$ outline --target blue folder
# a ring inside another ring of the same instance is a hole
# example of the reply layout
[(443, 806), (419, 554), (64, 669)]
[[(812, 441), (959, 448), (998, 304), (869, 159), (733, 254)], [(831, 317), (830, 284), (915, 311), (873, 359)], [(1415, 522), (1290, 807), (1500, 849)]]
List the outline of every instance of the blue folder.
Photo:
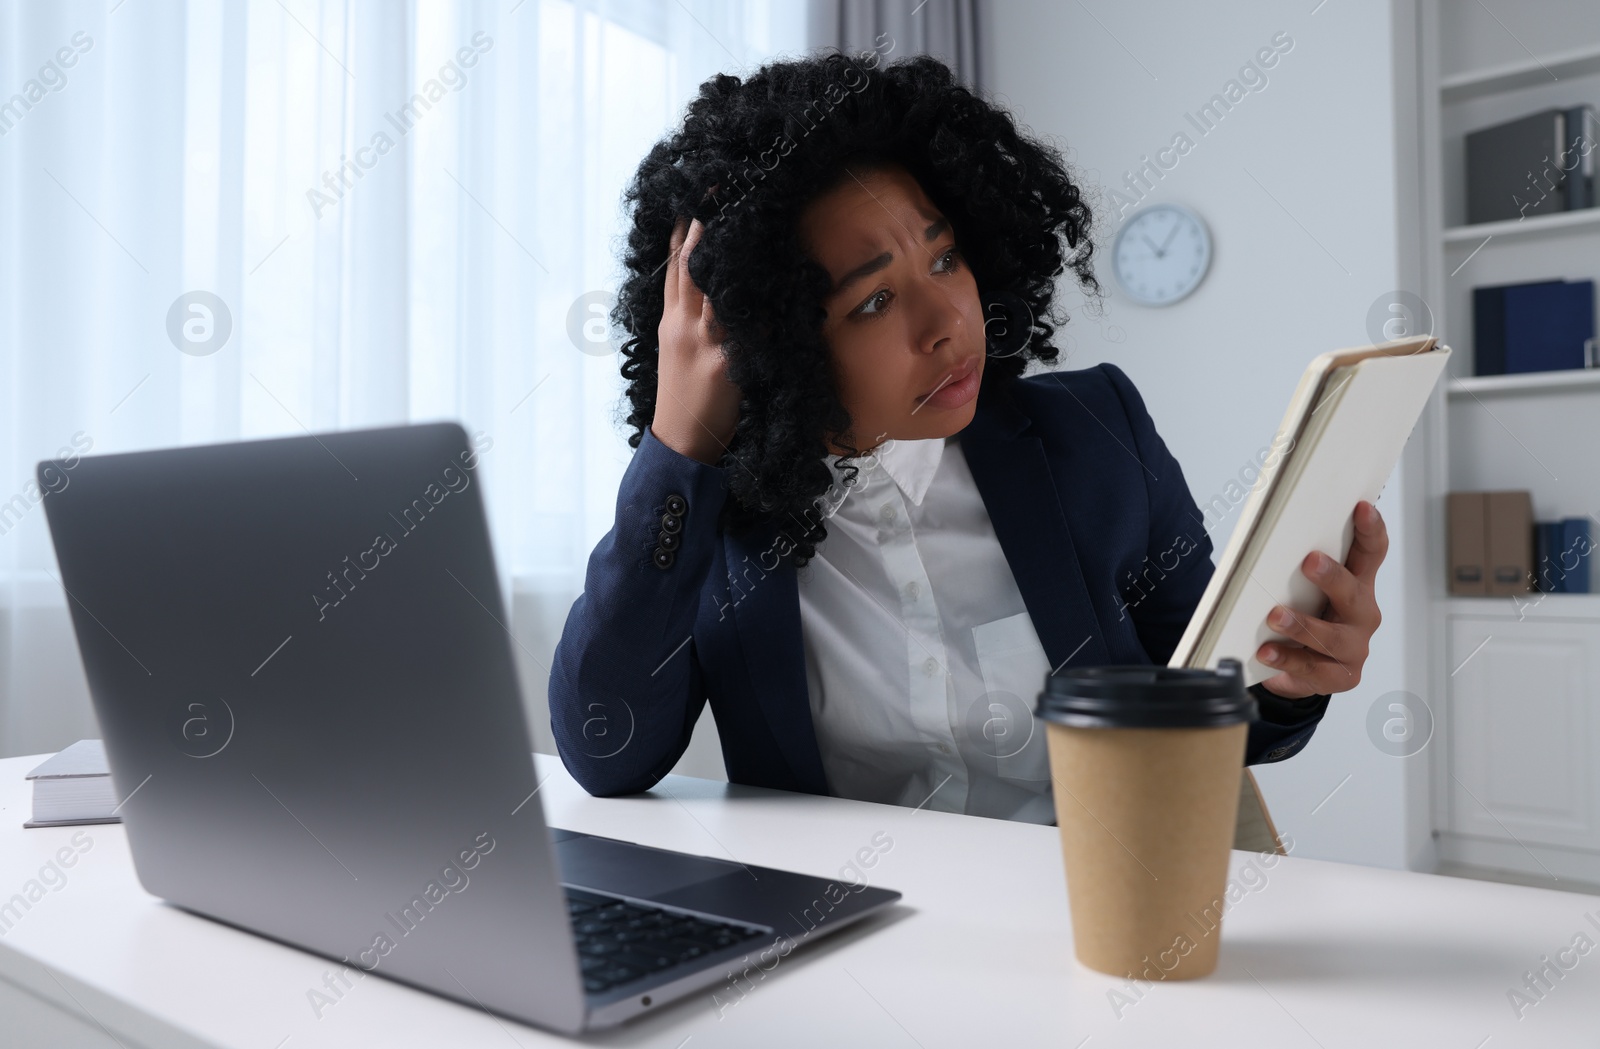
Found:
[(1591, 563), (1590, 523), (1587, 517), (1571, 517), (1560, 522), (1561, 532), (1559, 553), (1560, 563), (1564, 571), (1564, 593), (1587, 593), (1591, 591), (1590, 583)]
[(1558, 559), (1562, 527), (1560, 522), (1549, 522), (1539, 521), (1534, 524), (1536, 574), (1535, 590), (1545, 593), (1563, 593), (1564, 575)]
[(1575, 281), (1546, 281), (1474, 288), (1474, 365), (1477, 375), (1509, 374), (1585, 368), (1585, 342), (1595, 335), (1594, 284), (1591, 280)]
[(1589, 518), (1572, 517), (1557, 521), (1535, 523), (1536, 590), (1547, 593), (1590, 593), (1591, 551)]

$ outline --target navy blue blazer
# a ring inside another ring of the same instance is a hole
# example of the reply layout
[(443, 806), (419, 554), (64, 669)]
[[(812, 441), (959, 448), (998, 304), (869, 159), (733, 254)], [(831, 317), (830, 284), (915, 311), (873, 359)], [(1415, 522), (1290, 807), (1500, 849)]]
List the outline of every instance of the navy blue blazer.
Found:
[[(554, 656), (548, 691), (552, 730), (565, 767), (591, 795), (615, 795), (648, 790), (673, 767), (686, 748), (705, 702), (713, 709), (730, 782), (827, 795), (828, 791), (810, 711), (795, 568), (781, 561), (776, 525), (737, 538), (718, 529), (726, 468), (703, 464), (664, 446), (647, 430), (620, 484), (614, 525), (589, 558), (584, 592), (572, 606)], [(1130, 378), (1113, 364), (1046, 374), (982, 389), (974, 418), (958, 439), (1050, 665), (1167, 664), (1213, 572), (1212, 544), (1178, 463), (1166, 447)], [(1254, 685), (1262, 717), (1249, 728), (1246, 764), (1282, 760), (1305, 746), (1327, 706), (1328, 695), (1289, 701)]]

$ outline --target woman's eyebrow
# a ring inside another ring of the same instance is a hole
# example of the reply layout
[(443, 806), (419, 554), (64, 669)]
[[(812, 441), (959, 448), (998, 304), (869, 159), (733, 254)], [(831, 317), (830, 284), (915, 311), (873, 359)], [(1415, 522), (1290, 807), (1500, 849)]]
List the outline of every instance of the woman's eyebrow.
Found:
[[(831, 294), (836, 295), (841, 293), (853, 283), (882, 269), (889, 265), (893, 258), (892, 253), (884, 252), (844, 275), (835, 286)], [(925, 229), (925, 239), (930, 241), (938, 239), (950, 227), (947, 218), (940, 217)]]

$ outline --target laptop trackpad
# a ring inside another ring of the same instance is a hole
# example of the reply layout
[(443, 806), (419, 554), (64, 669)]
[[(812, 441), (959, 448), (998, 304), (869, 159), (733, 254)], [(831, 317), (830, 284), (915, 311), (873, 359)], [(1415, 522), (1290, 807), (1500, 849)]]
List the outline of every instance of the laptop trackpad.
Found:
[(596, 836), (582, 836), (556, 842), (555, 849), (564, 882), (599, 891), (644, 898), (654, 898), (686, 886), (721, 876), (731, 870), (739, 870), (737, 864), (653, 848)]

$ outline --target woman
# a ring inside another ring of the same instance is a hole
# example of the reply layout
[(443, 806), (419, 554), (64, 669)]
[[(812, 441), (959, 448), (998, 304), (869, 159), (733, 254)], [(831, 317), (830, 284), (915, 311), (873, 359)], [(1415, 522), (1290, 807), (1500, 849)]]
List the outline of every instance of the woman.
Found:
[[(1054, 820), (1043, 733), (1034, 733), (1030, 702), (1052, 668), (1167, 661), (1212, 573), (1212, 545), (1184, 479), (1127, 376), (1113, 365), (1020, 377), (1029, 362), (1054, 363), (1053, 282), (1065, 269), (1095, 298), (1089, 210), (1055, 150), (1018, 132), (1010, 116), (963, 89), (941, 62), (923, 56), (884, 66), (872, 52), (769, 64), (745, 81), (721, 74), (703, 85), (680, 130), (652, 148), (627, 193), (633, 221), (616, 320), (631, 333), (623, 349), (636, 453), (620, 485), (614, 529), (597, 545), (554, 657), (549, 694), (552, 724), (565, 766), (591, 794), (646, 791), (680, 758), (706, 701), (715, 715), (730, 781), (1041, 823)], [(1324, 618), (1294, 617), (1257, 656), (1281, 672), (1254, 687), (1262, 718), (1250, 728), (1247, 763), (1280, 760), (1306, 744), (1333, 693), (1355, 687), (1379, 616), (1371, 585), (1388, 543), (1376, 509), (1361, 503), (1348, 563), (1308, 556), (1304, 569), (1331, 601)]]

